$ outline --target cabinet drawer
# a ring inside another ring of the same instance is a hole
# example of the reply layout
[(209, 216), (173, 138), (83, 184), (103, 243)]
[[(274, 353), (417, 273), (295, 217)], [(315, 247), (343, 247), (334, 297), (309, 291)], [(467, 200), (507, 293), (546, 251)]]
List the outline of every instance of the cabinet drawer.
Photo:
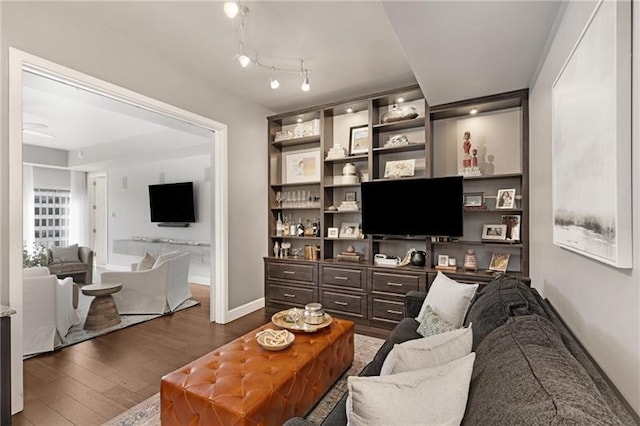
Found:
[(372, 285), (371, 289), (374, 291), (400, 294), (404, 295), (409, 291), (416, 290), (416, 291), (420, 289), (420, 282), (425, 279), (419, 275), (402, 274), (377, 271), (372, 271), (371, 279)]
[(372, 296), (372, 318), (380, 319), (389, 320), (397, 322), (401, 321), (404, 317), (404, 306), (403, 302), (381, 299)]
[(267, 262), (267, 279), (283, 279), (310, 283), (315, 285), (316, 279), (317, 264), (312, 264), (306, 265), (300, 264)]
[(352, 289), (365, 290), (365, 286), (366, 278), (364, 269), (358, 269), (342, 268), (322, 266), (321, 269), (321, 285), (345, 287)]
[(282, 285), (274, 283), (267, 283), (267, 298), (284, 302), (293, 305), (305, 305), (309, 303), (317, 301), (317, 294), (315, 289), (311, 288), (298, 287)]
[(367, 297), (363, 294), (350, 294), (324, 290), (321, 290), (321, 302), (325, 310), (329, 312), (347, 313), (362, 318), (366, 318)]

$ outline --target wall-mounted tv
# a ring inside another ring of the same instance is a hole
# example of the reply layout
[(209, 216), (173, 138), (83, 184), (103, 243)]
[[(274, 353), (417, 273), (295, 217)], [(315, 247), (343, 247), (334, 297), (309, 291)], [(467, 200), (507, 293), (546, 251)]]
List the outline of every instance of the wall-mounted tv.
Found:
[(168, 223), (195, 223), (195, 210), (193, 182), (178, 182), (180, 183), (161, 184), (149, 185), (150, 216), (151, 222)]
[(459, 237), (463, 236), (463, 178), (459, 176), (448, 177), (367, 181), (361, 184), (362, 224), (363, 233), (377, 235), (408, 236), (436, 236)]

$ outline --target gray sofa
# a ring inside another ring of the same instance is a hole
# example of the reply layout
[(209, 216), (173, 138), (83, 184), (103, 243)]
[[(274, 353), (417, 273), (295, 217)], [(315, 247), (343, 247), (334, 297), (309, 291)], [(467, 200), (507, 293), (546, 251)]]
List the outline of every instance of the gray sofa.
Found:
[[(553, 424), (606, 425), (637, 425), (636, 421), (594, 364), (549, 305), (536, 291), (515, 278), (504, 275), (489, 283), (477, 293), (467, 314), (465, 325), (472, 323), (473, 349), (476, 355), (463, 425), (530, 425)], [(416, 331), (419, 324), (415, 319), (427, 293), (410, 292), (405, 299), (405, 318), (392, 331), (373, 359), (361, 372), (361, 376), (379, 375), (384, 360), (394, 344), (422, 337)], [(322, 426), (346, 425), (346, 393), (323, 422)], [(284, 426), (308, 426), (313, 424), (297, 416), (288, 420)]]

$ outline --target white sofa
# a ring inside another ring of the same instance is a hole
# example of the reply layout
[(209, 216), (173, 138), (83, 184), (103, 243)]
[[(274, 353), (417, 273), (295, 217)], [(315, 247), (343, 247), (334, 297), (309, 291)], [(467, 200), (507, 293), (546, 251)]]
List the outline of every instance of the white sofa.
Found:
[(58, 279), (55, 275), (51, 275), (48, 267), (23, 268), (23, 355), (31, 355), (54, 350), (72, 326), (78, 323), (80, 319), (72, 304), (73, 284), (72, 278)]
[(174, 311), (178, 306), (191, 297), (188, 280), (190, 254), (185, 252), (173, 252), (160, 255), (151, 269), (139, 271), (135, 270), (137, 264), (132, 265), (132, 271), (114, 272), (102, 272), (100, 282), (105, 283), (122, 283), (122, 290), (112, 294), (120, 314), (163, 314)]

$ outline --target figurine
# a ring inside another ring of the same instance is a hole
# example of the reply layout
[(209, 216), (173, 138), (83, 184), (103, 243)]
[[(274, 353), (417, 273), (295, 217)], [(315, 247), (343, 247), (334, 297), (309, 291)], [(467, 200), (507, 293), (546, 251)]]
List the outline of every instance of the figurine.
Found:
[(478, 261), (473, 249), (468, 249), (466, 255), (465, 253), (464, 262), (464, 269), (468, 271), (470, 270), (473, 271), (477, 271), (478, 267)]
[(471, 167), (471, 157), (470, 152), (471, 146), (470, 137), (470, 133), (471, 132), (467, 131), (464, 133), (463, 148), (464, 153), (463, 160), (463, 168), (467, 168)]
[(471, 160), (471, 166), (475, 168), (478, 167), (478, 160), (477, 155), (478, 151), (477, 149), (473, 149), (472, 152), (473, 156)]

